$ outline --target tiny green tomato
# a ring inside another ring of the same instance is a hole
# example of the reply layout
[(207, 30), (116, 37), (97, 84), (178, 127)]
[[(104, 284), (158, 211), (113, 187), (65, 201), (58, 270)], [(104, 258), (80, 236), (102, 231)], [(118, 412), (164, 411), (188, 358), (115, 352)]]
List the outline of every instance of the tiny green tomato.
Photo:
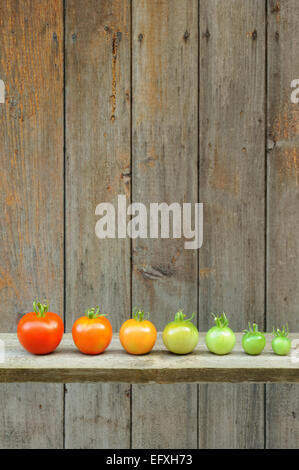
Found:
[(209, 330), (206, 335), (206, 344), (209, 350), (213, 353), (219, 355), (224, 355), (230, 353), (234, 347), (236, 342), (236, 338), (234, 333), (228, 326), (228, 320), (224, 312), (221, 316), (216, 316), (212, 313), (216, 325)]
[(266, 339), (264, 334), (258, 331), (258, 326), (254, 322), (252, 326), (250, 325), (252, 324), (248, 323), (248, 330), (244, 330), (244, 334), (242, 338), (242, 345), (245, 352), (250, 355), (259, 355), (263, 351), (266, 344)]
[(291, 341), (288, 337), (288, 327), (283, 327), (282, 330), (273, 328), (273, 332), (274, 338), (272, 341), (272, 348), (275, 354), (280, 355), (288, 355), (289, 352), (291, 348)]
[(166, 325), (163, 332), (162, 337), (164, 344), (168, 350), (176, 354), (187, 354), (192, 352), (198, 343), (199, 337), (199, 333), (196, 327), (192, 322), (194, 315), (192, 315), (190, 319), (185, 319), (186, 315), (181, 311), (176, 313), (174, 320)]

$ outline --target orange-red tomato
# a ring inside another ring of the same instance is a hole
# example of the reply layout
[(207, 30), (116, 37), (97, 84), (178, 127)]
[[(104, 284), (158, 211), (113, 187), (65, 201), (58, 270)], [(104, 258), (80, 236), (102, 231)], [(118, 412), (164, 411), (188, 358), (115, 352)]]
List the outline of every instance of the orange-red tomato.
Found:
[(128, 353), (136, 355), (140, 355), (149, 353), (152, 349), (156, 341), (157, 335), (157, 331), (153, 323), (148, 320), (144, 320), (144, 311), (138, 311), (133, 314), (133, 318), (128, 320), (124, 322), (120, 329), (119, 335), (120, 341), (123, 347)]
[(72, 330), (72, 334), (74, 342), (78, 349), (83, 353), (91, 355), (100, 354), (107, 348), (111, 341), (112, 337), (112, 327), (110, 322), (104, 315), (99, 313), (99, 307), (88, 309), (86, 315), (77, 319), (74, 324)]
[(26, 313), (21, 319), (18, 324), (17, 331), (18, 338), (22, 346), (31, 353), (39, 355), (47, 354), (52, 352), (57, 348), (61, 341), (64, 330), (64, 325), (60, 316), (56, 313), (48, 312), (48, 304), (42, 304), (38, 302), (33, 303), (34, 312)]

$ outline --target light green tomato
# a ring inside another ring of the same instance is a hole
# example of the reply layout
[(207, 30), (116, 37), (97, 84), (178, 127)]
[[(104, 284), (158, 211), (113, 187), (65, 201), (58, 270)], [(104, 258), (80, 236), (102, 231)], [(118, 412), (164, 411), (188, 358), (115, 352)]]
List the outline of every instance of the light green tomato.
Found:
[(291, 347), (291, 342), (289, 338), (288, 337), (288, 328), (283, 326), (282, 330), (278, 329), (273, 329), (274, 338), (272, 341), (272, 348), (275, 354), (283, 356), (283, 355), (287, 355), (290, 351)]
[(193, 316), (189, 319), (185, 319), (185, 315), (180, 310), (175, 316), (175, 320), (167, 324), (163, 332), (162, 337), (164, 344), (169, 351), (176, 354), (186, 354), (190, 353), (194, 350), (198, 343), (199, 337), (199, 333), (195, 325), (191, 322)]
[(253, 323), (252, 327), (250, 323), (248, 324), (249, 328), (248, 330), (244, 330), (244, 334), (242, 338), (242, 345), (245, 352), (250, 355), (257, 355), (261, 354), (265, 347), (266, 343), (266, 339), (264, 334), (259, 331), (258, 330), (258, 325), (254, 323)]
[(214, 320), (216, 325), (209, 330), (206, 335), (206, 344), (209, 350), (213, 353), (219, 355), (224, 355), (230, 353), (234, 347), (236, 342), (236, 338), (234, 333), (228, 326), (228, 321), (224, 313), (220, 316), (214, 316)]

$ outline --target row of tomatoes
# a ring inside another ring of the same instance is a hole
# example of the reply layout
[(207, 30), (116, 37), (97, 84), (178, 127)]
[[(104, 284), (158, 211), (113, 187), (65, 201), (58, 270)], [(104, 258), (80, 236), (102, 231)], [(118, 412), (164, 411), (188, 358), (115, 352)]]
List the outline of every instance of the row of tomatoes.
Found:
[[(33, 306), (33, 312), (25, 314), (19, 322), (17, 332), (18, 338), (22, 346), (32, 354), (47, 354), (53, 352), (59, 345), (63, 336), (64, 327), (63, 322), (59, 315), (48, 311), (48, 304), (44, 304), (34, 301)], [(99, 307), (88, 309), (84, 315), (76, 320), (72, 329), (73, 340), (78, 349), (85, 354), (94, 355), (102, 353), (110, 344), (112, 337), (112, 325), (105, 315), (100, 313)], [(144, 317), (144, 311), (135, 311), (133, 317), (125, 321), (120, 329), (119, 336), (123, 348), (130, 354), (139, 355), (150, 353), (155, 343), (157, 336), (157, 331), (153, 323)], [(164, 344), (168, 350), (176, 354), (190, 354), (198, 344), (199, 336), (198, 330), (192, 322), (194, 314), (188, 319), (182, 311), (178, 311), (173, 322), (168, 323), (164, 329), (162, 336)], [(236, 342), (235, 333), (229, 328), (227, 316), (223, 313), (219, 316), (214, 316), (215, 325), (206, 333), (206, 345), (211, 352), (220, 355), (229, 354), (234, 347)], [(252, 355), (260, 355), (266, 344), (265, 336), (254, 323), (249, 329), (244, 331), (242, 342), (245, 353)], [(272, 342), (273, 351), (279, 355), (288, 355), (291, 345), (287, 329), (273, 330), (274, 338)]]

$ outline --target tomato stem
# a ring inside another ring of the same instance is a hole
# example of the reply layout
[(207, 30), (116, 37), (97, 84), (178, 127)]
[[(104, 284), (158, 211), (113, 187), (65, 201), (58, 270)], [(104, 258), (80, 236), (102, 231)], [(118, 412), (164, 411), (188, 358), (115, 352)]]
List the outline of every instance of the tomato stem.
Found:
[(212, 313), (212, 315), (214, 319), (215, 323), (218, 328), (222, 328), (227, 327), (229, 323), (225, 313), (223, 312), (221, 316), (218, 315), (218, 316)]
[(251, 332), (255, 333), (259, 333), (258, 326), (256, 323), (250, 324), (252, 323), (248, 322), (248, 330), (243, 330), (244, 333), (248, 333)]
[(186, 316), (183, 312), (183, 310), (179, 310), (175, 315), (174, 321), (177, 322), (191, 322), (194, 317), (195, 313), (193, 312), (190, 318), (185, 318)]
[(43, 318), (48, 311), (49, 306), (47, 302), (43, 304), (42, 304), (37, 300), (33, 302), (33, 309), (36, 314), (38, 318)]
[[(144, 321), (145, 312), (142, 310), (135, 310), (133, 313), (133, 318), (137, 321), (141, 322)], [(149, 314), (148, 312), (148, 316), (149, 318)]]
[(279, 328), (275, 329), (273, 326), (273, 332), (272, 332), (275, 337), (287, 337), (289, 333), (288, 324), (285, 326), (283, 326), (281, 330)]
[(93, 319), (97, 318), (101, 316), (106, 316), (106, 314), (100, 313), (100, 309), (99, 306), (95, 306), (97, 307), (93, 307), (86, 310), (85, 314), (89, 319)]

